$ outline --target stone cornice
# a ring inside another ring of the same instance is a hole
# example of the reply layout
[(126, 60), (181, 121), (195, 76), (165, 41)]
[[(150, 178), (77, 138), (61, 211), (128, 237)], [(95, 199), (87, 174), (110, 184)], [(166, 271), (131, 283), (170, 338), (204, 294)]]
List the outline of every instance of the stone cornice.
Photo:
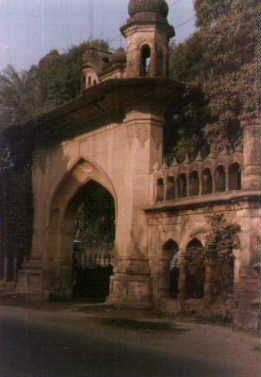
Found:
[(241, 192), (219, 193), (215, 194), (203, 195), (199, 197), (190, 197), (171, 200), (166, 201), (155, 204), (149, 207), (144, 208), (144, 212), (163, 212), (165, 211), (174, 212), (178, 210), (206, 207), (213, 205), (232, 204), (244, 201), (245, 202), (256, 202), (261, 205), (261, 191), (239, 191)]
[(22, 135), (33, 138), (37, 143), (44, 144), (48, 141), (56, 143), (79, 135), (101, 127), (109, 123), (123, 121), (126, 112), (140, 108), (141, 104), (148, 105), (153, 105), (155, 109), (162, 106), (166, 109), (181, 98), (184, 93), (191, 91), (197, 91), (196, 87), (186, 85), (169, 79), (153, 78), (133, 78), (131, 79), (113, 79), (105, 81), (84, 91), (81, 96), (43, 115), (24, 124), (14, 126), (6, 130), (6, 136), (15, 139)]

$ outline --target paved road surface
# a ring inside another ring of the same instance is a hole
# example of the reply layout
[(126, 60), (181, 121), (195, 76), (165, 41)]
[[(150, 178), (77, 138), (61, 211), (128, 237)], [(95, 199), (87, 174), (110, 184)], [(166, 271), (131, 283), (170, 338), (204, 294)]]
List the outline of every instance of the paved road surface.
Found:
[[(199, 325), (184, 325), (186, 330), (171, 334), (162, 332), (140, 332), (112, 329), (100, 326), (95, 321), (82, 316), (67, 317), (61, 315), (0, 306), (0, 377), (261, 377), (261, 353), (253, 350), (256, 340), (244, 334), (235, 334), (228, 329)], [(233, 335), (238, 344), (233, 344)]]

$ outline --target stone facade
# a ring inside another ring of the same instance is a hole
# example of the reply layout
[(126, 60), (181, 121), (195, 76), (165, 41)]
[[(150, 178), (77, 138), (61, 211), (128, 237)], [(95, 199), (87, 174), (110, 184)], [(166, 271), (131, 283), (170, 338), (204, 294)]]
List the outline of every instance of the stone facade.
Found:
[[(39, 119), (34, 131), (33, 165), (34, 227), (31, 254), (18, 273), (17, 292), (47, 298), (53, 295), (70, 296), (72, 288), (71, 276), (74, 221), (79, 204), (84, 196), (84, 187), (91, 179), (107, 189), (114, 199), (116, 208), (115, 267), (108, 302), (137, 308), (155, 308), (160, 311), (174, 313), (186, 312), (234, 318), (235, 324), (257, 330), (260, 301), (260, 158), (260, 120), (255, 116), (246, 116), (241, 120), (243, 129), (243, 147), (230, 148), (222, 136), (220, 143), (214, 129), (207, 130), (211, 146), (210, 154), (206, 157), (199, 155), (192, 160), (187, 157), (183, 162), (174, 161), (169, 165), (165, 163), (163, 152), (163, 128), (166, 122), (165, 115), (173, 102), (178, 100), (187, 87), (168, 79), (168, 43), (175, 31), (167, 22), (167, 7), (164, 1), (145, 2), (130, 0), (130, 18), (121, 30), (127, 41), (127, 52), (118, 51), (115, 55), (97, 51), (87, 51), (83, 71), (83, 92), (80, 98)], [(209, 244), (211, 229), (210, 219), (216, 216), (223, 219), (226, 229), (237, 226), (237, 233), (232, 242), (226, 239), (213, 254)], [(228, 291), (214, 294), (216, 282), (220, 281), (219, 275), (228, 276)]]

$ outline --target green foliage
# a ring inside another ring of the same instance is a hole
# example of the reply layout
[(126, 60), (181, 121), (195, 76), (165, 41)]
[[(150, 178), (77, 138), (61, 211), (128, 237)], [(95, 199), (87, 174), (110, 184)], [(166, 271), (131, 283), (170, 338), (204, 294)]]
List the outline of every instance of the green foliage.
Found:
[(211, 230), (207, 236), (207, 240), (206, 245), (207, 251), (210, 255), (213, 254), (220, 256), (230, 256), (234, 248), (238, 248), (238, 240), (237, 236), (241, 229), (239, 225), (227, 222), (223, 214), (210, 216), (209, 215), (208, 222), (210, 224)]
[(0, 123), (8, 122), (6, 124), (12, 124), (21, 121), (26, 121), (31, 116), (35, 115), (40, 105), (40, 87), (34, 70), (27, 72), (25, 71), (21, 73), (17, 72), (10, 64), (0, 75), (0, 105), (2, 110), (1, 114)]
[(8, 66), (0, 75), (0, 123), (9, 125), (20, 122), (24, 122), (33, 117), (34, 117), (78, 96), (80, 93), (82, 60), (83, 54), (88, 47), (96, 47), (107, 51), (109, 47), (107, 43), (101, 40), (90, 41), (84, 42), (77, 46), (73, 46), (68, 52), (61, 54), (55, 49), (42, 58), (38, 65), (34, 65), (27, 71), (21, 72), (17, 72), (12, 66)]
[(239, 117), (242, 113), (255, 111), (257, 107), (257, 83), (256, 48), (257, 34), (256, 21), (257, 13), (261, 11), (261, 3), (253, 0), (246, 1), (242, 0), (227, 1), (217, 0), (198, 0), (195, 5), (198, 17), (201, 9), (212, 11), (211, 17), (204, 15), (201, 22), (204, 26), (186, 41), (175, 48), (171, 60), (171, 76), (176, 80), (194, 84), (201, 87), (207, 104), (203, 110), (205, 117), (201, 116), (203, 123), (205, 118), (207, 122), (201, 124), (201, 128), (210, 123), (226, 125), (228, 136), (234, 138), (240, 137)]
[(218, 214), (213, 216), (209, 216), (208, 221), (210, 225), (210, 230), (206, 240), (206, 255), (208, 260), (212, 260), (212, 265), (214, 265), (214, 271), (212, 271), (211, 288), (211, 292), (212, 298), (221, 298), (224, 300), (230, 299), (234, 284), (234, 259), (233, 250), (238, 249), (239, 247), (238, 233), (242, 230), (238, 224), (228, 223), (223, 214)]
[(210, 24), (216, 20), (221, 16), (228, 14), (228, 13), (231, 9), (231, 5), (233, 1), (234, 0), (196, 0), (195, 3), (195, 8), (197, 19), (197, 26), (204, 26)]
[(200, 150), (204, 155), (204, 153), (208, 147), (203, 139), (203, 126), (208, 122), (209, 117), (204, 96), (201, 90), (193, 90), (190, 92), (184, 93), (183, 97), (174, 105), (171, 108), (171, 110), (167, 117), (167, 121), (164, 130), (164, 140), (165, 144), (164, 146), (166, 161), (170, 165), (174, 157), (181, 163), (185, 158), (187, 154), (191, 160), (195, 157)]
[(101, 40), (90, 41), (84, 42), (77, 46), (73, 46), (67, 53), (61, 55), (55, 50), (52, 51), (41, 60), (38, 67), (38, 72), (40, 83), (42, 90), (42, 100), (45, 110), (48, 110), (57, 106), (76, 97), (80, 94), (81, 84), (81, 80), (82, 58), (84, 53), (88, 47), (96, 47), (107, 51), (109, 47), (107, 43)]
[(200, 27), (212, 24), (217, 21), (219, 17), (227, 15), (232, 11), (236, 11), (240, 12), (250, 8), (253, 8), (261, 2), (258, 0), (247, 0), (241, 1), (243, 0), (195, 0), (195, 8), (197, 20), (197, 26), (201, 26)]

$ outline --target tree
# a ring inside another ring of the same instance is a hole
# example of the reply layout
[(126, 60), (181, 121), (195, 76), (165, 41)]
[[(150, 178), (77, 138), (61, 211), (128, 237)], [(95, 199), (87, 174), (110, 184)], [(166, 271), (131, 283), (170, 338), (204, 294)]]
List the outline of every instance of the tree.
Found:
[(195, 0), (195, 8), (197, 20), (196, 24), (198, 25), (196, 26), (204, 26), (210, 24), (214, 21), (219, 17), (226, 14), (230, 11), (232, 0)]
[(40, 100), (39, 96), (40, 90), (39, 82), (37, 78), (36, 73), (33, 69), (28, 72), (25, 71), (20, 73), (15, 70), (10, 64), (0, 75), (0, 100), (2, 123), (7, 121), (7, 124), (12, 124), (21, 121), (25, 121), (28, 119), (38, 111), (40, 104)]
[(109, 47), (105, 41), (101, 40), (85, 41), (77, 46), (70, 48), (66, 54), (59, 54), (57, 50), (54, 50), (41, 59), (37, 68), (41, 86), (41, 93), (43, 108), (46, 111), (74, 98), (80, 94), (81, 84), (81, 73), (83, 61), (83, 55), (87, 48), (91, 47), (95, 47), (103, 50), (108, 51)]
[(197, 26), (201, 27), (206, 26), (212, 24), (217, 21), (219, 17), (228, 15), (232, 11), (242, 11), (247, 9), (256, 7), (260, 2), (259, 0), (247, 0), (243, 1), (239, 0), (195, 0), (195, 8), (197, 21), (196, 22)]
[[(257, 78), (256, 51), (257, 37), (256, 18), (261, 9), (260, 2), (253, 0), (235, 0), (231, 1), (197, 0), (195, 6), (198, 15), (202, 6), (209, 11), (212, 16), (207, 16), (199, 23), (204, 26), (191, 36), (188, 40), (176, 47), (172, 55), (171, 64), (172, 77), (176, 80), (195, 84), (201, 87), (206, 99), (206, 105), (204, 110), (206, 123), (201, 126), (213, 123), (226, 127), (228, 136), (234, 144), (240, 139), (240, 131), (239, 116), (245, 112), (252, 112), (256, 110), (258, 101), (257, 90)], [(213, 6), (218, 3), (217, 9)]]
[(78, 96), (80, 93), (82, 61), (83, 54), (88, 47), (96, 47), (105, 50), (109, 49), (108, 43), (100, 40), (82, 42), (79, 46), (74, 46), (65, 53), (61, 55), (57, 50), (53, 50), (40, 60), (39, 65), (33, 65), (28, 71), (18, 72), (12, 66), (8, 66), (0, 75), (0, 123), (7, 125), (21, 122), (25, 122), (29, 119), (58, 106)]

